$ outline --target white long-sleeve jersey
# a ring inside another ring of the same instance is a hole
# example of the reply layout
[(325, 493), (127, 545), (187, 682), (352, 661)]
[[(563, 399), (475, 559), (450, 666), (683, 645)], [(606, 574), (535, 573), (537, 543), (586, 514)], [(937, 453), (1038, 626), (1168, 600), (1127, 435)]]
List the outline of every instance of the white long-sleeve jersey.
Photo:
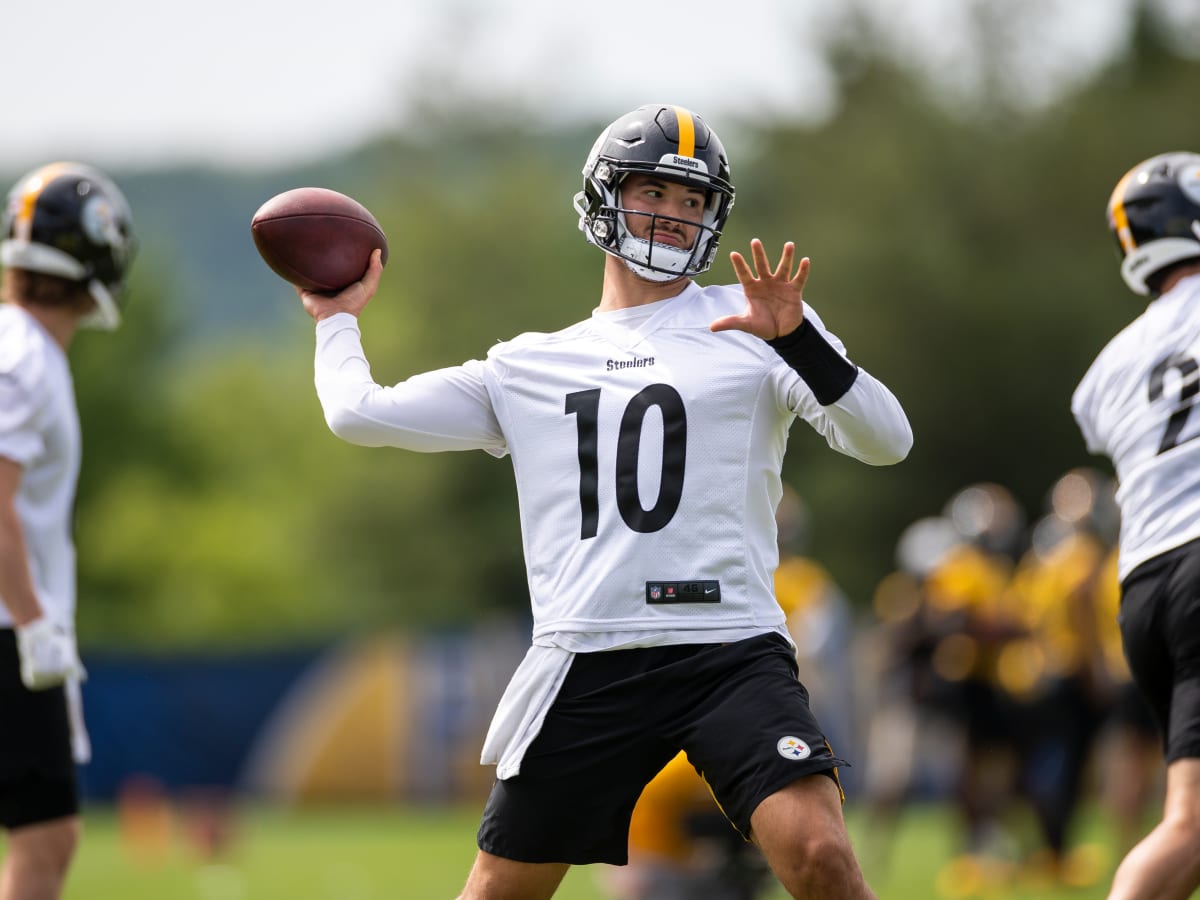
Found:
[(1121, 512), (1118, 576), (1123, 580), (1137, 565), (1200, 536), (1200, 414), (1195, 410), (1200, 387), (1200, 275), (1182, 279), (1172, 290), (1152, 301), (1141, 315), (1122, 330), (1101, 351), (1074, 392), (1071, 408), (1090, 451), (1110, 457), (1120, 482), (1117, 497)]
[[(861, 369), (847, 393), (823, 407), (802, 379), (767, 342), (741, 332), (711, 333), (710, 321), (745, 309), (745, 296), (739, 286), (701, 288), (693, 283), (676, 297), (632, 310), (603, 313), (553, 334), (528, 333), (490, 348), (487, 358), (414, 376), (392, 387), (380, 387), (372, 377), (355, 317), (341, 313), (317, 324), (316, 386), (330, 429), (350, 443), (425, 451), (481, 449), (496, 456), (510, 455), (515, 474), (536, 642), (576, 650), (729, 640), (784, 628), (784, 616), (774, 598), (772, 577), (777, 561), (774, 512), (782, 491), (780, 473), (791, 423), (799, 415), (825, 437), (831, 447), (873, 465), (891, 464), (905, 457), (913, 441), (907, 418), (891, 391)], [(844, 348), (806, 305), (806, 316), (843, 355)]]

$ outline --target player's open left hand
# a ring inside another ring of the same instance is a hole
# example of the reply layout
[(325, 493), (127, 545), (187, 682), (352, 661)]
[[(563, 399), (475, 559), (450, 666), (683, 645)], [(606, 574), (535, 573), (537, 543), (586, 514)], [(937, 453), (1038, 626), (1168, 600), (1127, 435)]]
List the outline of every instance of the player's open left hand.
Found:
[(765, 340), (769, 340), (792, 333), (803, 322), (804, 310), (802, 293), (810, 268), (810, 258), (804, 257), (795, 265), (795, 246), (793, 242), (785, 243), (780, 262), (772, 268), (761, 240), (756, 238), (751, 241), (753, 268), (740, 253), (733, 251), (729, 256), (747, 299), (746, 311), (741, 314), (723, 317), (711, 322), (710, 329), (714, 332), (729, 330), (740, 330)]
[(300, 298), (306, 311), (318, 322), (327, 317), (342, 312), (347, 312), (357, 317), (375, 294), (379, 284), (383, 269), (381, 250), (376, 249), (372, 254), (366, 271), (360, 280), (351, 284), (337, 294), (324, 294), (307, 291), (297, 287), (296, 291)]

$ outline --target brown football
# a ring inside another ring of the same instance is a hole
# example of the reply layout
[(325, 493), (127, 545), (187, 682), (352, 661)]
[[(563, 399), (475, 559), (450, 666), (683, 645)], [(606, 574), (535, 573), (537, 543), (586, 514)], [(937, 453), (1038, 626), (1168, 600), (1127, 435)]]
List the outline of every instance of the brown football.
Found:
[(251, 222), (252, 236), (260, 255), (273, 271), (290, 283), (306, 290), (323, 293), (335, 293), (361, 278), (366, 271), (372, 251), (377, 248), (382, 249), (382, 261), (386, 263), (388, 252), (387, 239), (377, 220), (361, 203), (346, 195), (321, 187), (301, 187), (281, 193), (267, 200), (255, 213)]

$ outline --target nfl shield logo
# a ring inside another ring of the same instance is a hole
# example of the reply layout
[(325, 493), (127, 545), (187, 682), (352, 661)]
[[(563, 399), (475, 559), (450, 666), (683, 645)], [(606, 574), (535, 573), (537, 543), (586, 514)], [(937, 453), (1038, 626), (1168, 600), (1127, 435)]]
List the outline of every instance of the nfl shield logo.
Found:
[(661, 585), (654, 584), (649, 586), (649, 591), (650, 599), (657, 600), (661, 598), (662, 594)]

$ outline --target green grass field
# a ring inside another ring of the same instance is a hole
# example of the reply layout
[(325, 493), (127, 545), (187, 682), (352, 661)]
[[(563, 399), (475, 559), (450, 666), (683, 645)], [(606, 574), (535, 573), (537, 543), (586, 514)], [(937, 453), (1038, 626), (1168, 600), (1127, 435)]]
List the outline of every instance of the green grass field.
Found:
[[(70, 877), (65, 900), (383, 900), (447, 900), (457, 895), (473, 857), (478, 808), (395, 808), (288, 810), (250, 808), (238, 811), (228, 848), (215, 858), (205, 858), (187, 820), (176, 814), (151, 816), (131, 830), (110, 810), (90, 809), (85, 812), (84, 839)], [(1042, 883), (1028, 873), (1009, 873), (1002, 885), (973, 884), (969, 874), (947, 883), (945, 866), (955, 850), (956, 822), (945, 810), (918, 807), (907, 811), (890, 840), (876, 818), (848, 812), (856, 847), (880, 900), (930, 900), (973, 897), (1024, 900), (1089, 900), (1103, 898), (1116, 860), (1105, 823), (1093, 815), (1081, 823), (1079, 838), (1100, 849), (1091, 886), (1070, 888)], [(598, 867), (572, 869), (557, 896), (563, 900), (605, 900)], [(769, 900), (785, 900), (779, 890)], [(880, 857), (886, 843), (887, 864)]]

